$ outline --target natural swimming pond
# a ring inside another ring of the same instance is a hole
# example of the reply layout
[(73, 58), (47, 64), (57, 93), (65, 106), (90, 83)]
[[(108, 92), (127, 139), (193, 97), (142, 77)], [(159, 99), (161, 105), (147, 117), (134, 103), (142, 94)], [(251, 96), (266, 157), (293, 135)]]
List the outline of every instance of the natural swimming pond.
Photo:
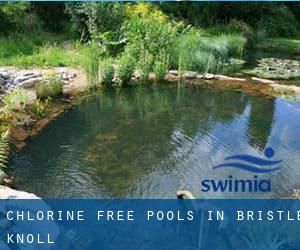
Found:
[[(160, 86), (158, 87), (135, 87), (117, 90), (108, 90), (85, 99), (78, 105), (74, 106), (45, 128), (41, 133), (27, 141), (26, 147), (14, 153), (9, 166), (19, 188), (46, 198), (174, 198), (177, 190), (182, 186), (191, 191), (199, 198), (244, 197), (275, 197), (291, 195), (293, 188), (300, 188), (300, 104), (290, 103), (277, 99), (271, 99), (260, 96), (251, 96), (236, 92), (187, 86)], [(255, 174), (261, 178), (272, 179), (272, 193), (257, 193), (201, 192), (201, 182), (206, 179), (211, 180), (227, 179), (230, 175), (236, 178), (253, 179), (254, 174), (244, 170), (229, 168), (213, 169), (213, 166), (223, 163), (226, 157), (237, 154), (248, 154), (264, 159), (264, 151), (268, 146), (275, 150), (274, 160), (283, 160), (280, 170), (269, 173)]]

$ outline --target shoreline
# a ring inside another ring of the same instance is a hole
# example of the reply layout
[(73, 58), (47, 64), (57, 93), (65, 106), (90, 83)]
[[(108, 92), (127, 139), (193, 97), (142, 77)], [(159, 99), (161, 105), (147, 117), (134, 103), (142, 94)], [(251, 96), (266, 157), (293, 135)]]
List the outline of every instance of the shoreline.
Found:
[[(292, 85), (282, 85), (277, 81), (265, 79), (242, 75), (237, 77), (217, 74), (206, 74), (200, 75), (196, 72), (188, 71), (183, 72), (183, 78), (180, 78), (178, 72), (175, 70), (170, 70), (165, 77), (166, 82), (172, 84), (183, 80), (188, 84), (195, 86), (201, 86), (211, 88), (243, 92), (247, 94), (262, 95), (268, 98), (278, 97), (278, 91), (274, 90), (280, 89), (290, 95), (295, 93), (300, 94), (300, 87)], [(31, 120), (27, 125), (26, 121), (20, 121), (17, 125), (10, 127), (11, 133), (11, 142), (15, 149), (20, 150), (26, 145), (26, 140), (31, 137), (36, 135), (51, 122), (73, 105), (82, 99), (88, 91), (87, 77), (85, 73), (82, 69), (76, 69), (67, 67), (63, 69), (76, 75), (72, 81), (63, 87), (63, 95), (56, 98), (51, 103), (47, 116), (41, 119)], [(137, 83), (140, 79), (138, 72), (135, 72), (132, 81)], [(149, 82), (155, 82), (155, 76), (152, 74), (149, 75)], [(32, 93), (33, 89), (29, 88), (25, 90)], [(298, 200), (299, 195), (295, 196), (294, 194), (291, 196)], [(0, 199), (6, 196), (0, 193)], [(55, 70), (55, 68), (48, 68), (45, 70)], [(14, 187), (14, 185), (10, 185), (6, 184), (6, 185)], [(8, 188), (6, 192), (10, 193)], [(40, 69), (31, 69), (34, 70), (42, 70)], [(32, 103), (35, 97), (31, 94), (33, 96)]]

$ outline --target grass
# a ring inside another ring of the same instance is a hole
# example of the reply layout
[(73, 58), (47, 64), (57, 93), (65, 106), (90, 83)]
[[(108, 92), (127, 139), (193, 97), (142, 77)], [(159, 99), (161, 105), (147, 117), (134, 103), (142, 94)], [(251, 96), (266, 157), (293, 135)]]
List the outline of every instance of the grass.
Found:
[(263, 41), (258, 44), (257, 45), (258, 48), (267, 49), (274, 49), (279, 50), (283, 52), (290, 52), (288, 53), (300, 52), (300, 38), (298, 39), (280, 38), (271, 38)]
[(45, 45), (38, 49), (30, 55), (18, 55), (2, 60), (0, 58), (0, 65), (13, 66), (22, 68), (37, 67), (53, 67), (74, 66), (78, 65), (80, 55), (75, 51), (68, 51), (55, 44), (53, 45)]
[[(132, 60), (133, 55), (129, 58), (121, 56), (119, 74), (122, 84), (125, 85), (130, 79), (134, 67), (141, 69), (143, 80), (147, 79), (150, 72), (154, 71), (158, 79), (163, 79), (165, 72), (171, 68), (182, 70), (195, 70), (199, 72), (209, 72), (213, 73), (221, 70), (223, 63), (231, 56), (241, 57), (246, 40), (243, 36), (236, 34), (231, 34), (205, 35), (197, 29), (193, 29), (180, 35), (175, 39), (178, 33), (164, 37), (162, 42), (160, 38), (161, 33), (154, 32), (150, 24), (150, 34), (154, 33), (154, 38), (161, 42), (162, 46), (157, 46), (156, 42), (149, 42), (142, 39), (138, 47), (142, 46), (143, 49), (137, 49), (138, 54), (134, 60)], [(68, 41), (70, 46), (66, 47), (65, 42), (68, 36), (44, 32), (18, 35), (11, 35), (5, 38), (0, 38), (0, 66), (13, 66), (21, 68), (40, 67), (65, 67), (70, 66), (77, 67), (81, 67), (87, 72), (88, 83), (91, 88), (99, 85), (101, 80), (101, 59), (99, 46), (95, 43), (81, 44), (74, 41)], [(108, 68), (107, 75), (110, 75), (111, 68)], [(160, 55), (161, 50), (165, 51), (165, 55)], [(169, 25), (161, 25), (169, 30)], [(130, 44), (125, 46), (125, 51), (128, 46), (133, 48)], [(148, 49), (144, 49), (146, 43)], [(152, 53), (151, 50), (159, 52)]]
[[(30, 64), (35, 64), (32, 66), (40, 66), (44, 60), (45, 63), (53, 64), (53, 58), (57, 56), (58, 48), (62, 50), (59, 52), (64, 52), (63, 48), (57, 45), (60, 44), (65, 40), (66, 40), (66, 36), (60, 34), (56, 34), (44, 32), (34, 33), (33, 31), (32, 33), (20, 34), (13, 34), (7, 37), (0, 37), (0, 65), (4, 66), (12, 66), (27, 67), (32, 65)], [(53, 53), (51, 52), (56, 52), (53, 57), (47, 60), (47, 57)], [(42, 54), (48, 51), (48, 53), (43, 58)], [(52, 47), (56, 47), (53, 51), (48, 49)]]

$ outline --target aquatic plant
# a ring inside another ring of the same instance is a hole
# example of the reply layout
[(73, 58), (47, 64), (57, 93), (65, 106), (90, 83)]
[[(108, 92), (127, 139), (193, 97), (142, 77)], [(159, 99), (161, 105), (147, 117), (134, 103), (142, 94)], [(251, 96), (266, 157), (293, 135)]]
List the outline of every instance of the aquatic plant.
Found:
[(10, 134), (9, 130), (5, 130), (7, 131), (1, 133), (0, 136), (0, 169), (6, 168), (6, 165), (8, 160), (10, 148), (9, 143), (9, 138)]
[(114, 67), (111, 60), (106, 60), (102, 62), (101, 61), (100, 68), (100, 78), (101, 84), (108, 86), (108, 85), (112, 85), (113, 80), (115, 72)]
[(135, 61), (133, 57), (130, 53), (126, 52), (124, 52), (121, 56), (118, 63), (119, 65), (118, 71), (118, 75), (120, 82), (120, 83), (122, 86), (126, 86), (127, 84), (131, 79), (133, 72), (135, 68)]
[(141, 75), (142, 79), (144, 82), (148, 80), (150, 72), (151, 72), (153, 64), (154, 56), (147, 50), (142, 50), (140, 53), (139, 60), (137, 64), (138, 69), (141, 71)]
[(169, 56), (165, 51), (161, 51), (161, 52), (155, 59), (153, 67), (153, 71), (155, 74), (156, 81), (157, 80), (163, 80), (169, 68)]
[(85, 47), (81, 50), (82, 56), (82, 63), (81, 63), (87, 75), (87, 79), (89, 87), (96, 87), (98, 86), (100, 82), (99, 75), (99, 57), (100, 59), (99, 52), (99, 48), (94, 44), (89, 45), (91, 46)]
[(43, 118), (47, 116), (49, 111), (49, 105), (51, 98), (52, 97), (48, 97), (44, 100), (38, 99), (36, 99), (32, 105), (32, 108), (35, 115), (39, 118)]
[(211, 72), (220, 71), (224, 63), (229, 60), (229, 58), (233, 56), (237, 57), (241, 57), (243, 53), (244, 48), (246, 41), (246, 39), (240, 35), (232, 34), (228, 35), (224, 34), (216, 36), (202, 36), (195, 28), (191, 28), (184, 31), (179, 37), (178, 35), (176, 53), (175, 52), (171, 58), (173, 66), (177, 66), (180, 73), (183, 70), (194, 70), (200, 72)]
[(18, 110), (24, 108), (28, 101), (28, 96), (25, 90), (21, 88), (17, 88), (15, 89), (4, 96), (3, 101), (7, 109), (11, 111), (14, 110)]

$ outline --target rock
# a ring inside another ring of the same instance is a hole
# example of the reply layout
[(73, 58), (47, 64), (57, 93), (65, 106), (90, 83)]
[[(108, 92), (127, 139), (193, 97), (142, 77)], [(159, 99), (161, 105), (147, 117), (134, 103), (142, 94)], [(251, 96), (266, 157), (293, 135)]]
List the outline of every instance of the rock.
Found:
[(7, 71), (0, 71), (0, 77), (1, 77), (5, 79), (9, 79), (10, 77), (10, 73)]
[(42, 72), (38, 70), (36, 71), (33, 72), (33, 73), (35, 77), (42, 77)]
[(178, 75), (169, 74), (169, 73), (165, 76), (165, 80), (168, 81), (178, 81), (180, 79)]
[(61, 82), (63, 85), (67, 85), (71, 82), (68, 80), (61, 80)]
[(8, 187), (0, 185), (0, 199), (41, 199), (35, 195), (31, 193), (29, 193), (22, 191), (18, 191)]
[(204, 79), (207, 80), (211, 80), (215, 79), (215, 75), (214, 74), (206, 73), (204, 75)]
[(0, 86), (4, 86), (6, 83), (5, 79), (0, 76)]
[(36, 70), (34, 71), (22, 71), (17, 73), (14, 78), (13, 82), (16, 86), (17, 85), (27, 80), (29, 80), (33, 78), (38, 78), (42, 77), (42, 75), (41, 71)]
[(193, 78), (197, 78), (197, 72), (191, 71), (184, 71), (186, 72), (182, 72), (184, 73), (182, 74), (184, 78), (192, 79)]
[(300, 190), (298, 189), (294, 189), (293, 191), (292, 198), (295, 199), (300, 199)]
[(168, 73), (169, 74), (173, 75), (178, 76), (178, 71), (176, 70), (169, 70)]
[(250, 78), (255, 81), (257, 81), (261, 83), (268, 84), (274, 84), (275, 82), (276, 81), (261, 78), (255, 77)]
[(133, 74), (133, 78), (136, 80), (142, 79), (141, 78), (141, 74), (139, 70), (134, 70)]
[(203, 79), (205, 77), (201, 74), (197, 74), (196, 78), (199, 79)]
[(28, 79), (32, 78), (33, 75), (29, 76), (19, 75), (21, 76), (16, 76), (13, 81), (13, 84), (18, 85), (24, 81), (28, 80)]
[(63, 72), (60, 77), (61, 77), (62, 80), (68, 80), (70, 78), (68, 72)]
[(24, 88), (32, 88), (38, 83), (39, 83), (43, 81), (43, 77), (36, 77), (38, 78), (33, 78), (26, 80), (22, 82), (21, 82), (20, 86)]
[(246, 81), (246, 79), (242, 78), (231, 77), (223, 75), (215, 75), (215, 78), (218, 80), (222, 80), (237, 81)]
[(3, 179), (3, 183), (8, 186), (12, 186), (15, 185), (15, 180), (14, 179), (10, 177), (7, 177)]
[(0, 168), (0, 184), (3, 184), (4, 183), (4, 179), (8, 177), (6, 173), (2, 170)]

